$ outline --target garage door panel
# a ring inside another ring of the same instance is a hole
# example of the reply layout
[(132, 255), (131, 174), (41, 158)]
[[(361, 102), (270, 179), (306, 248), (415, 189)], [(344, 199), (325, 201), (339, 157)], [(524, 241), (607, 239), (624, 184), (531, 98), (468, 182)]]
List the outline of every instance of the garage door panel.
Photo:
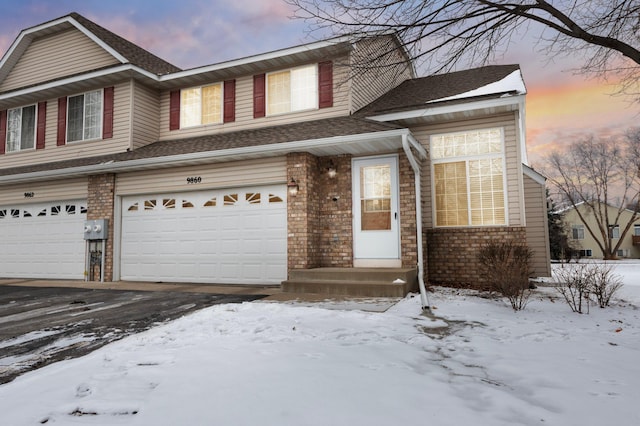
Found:
[[(231, 189), (227, 190), (131, 197), (123, 198), (122, 226), (121, 278), (162, 281), (226, 283), (278, 283), (286, 278), (286, 186), (275, 186)], [(153, 271), (145, 270), (144, 275), (136, 269), (142, 263), (157, 264)], [(145, 210), (139, 206), (155, 206)], [(175, 199), (175, 204), (166, 202)], [(136, 204), (138, 209), (129, 209)], [(170, 270), (164, 265), (172, 265)]]
[(84, 266), (85, 244), (82, 231), (86, 215), (86, 201), (60, 201), (59, 202), (39, 203), (21, 206), (8, 206), (0, 207), (0, 250), (3, 254), (0, 258), (0, 276), (11, 278), (84, 279)]

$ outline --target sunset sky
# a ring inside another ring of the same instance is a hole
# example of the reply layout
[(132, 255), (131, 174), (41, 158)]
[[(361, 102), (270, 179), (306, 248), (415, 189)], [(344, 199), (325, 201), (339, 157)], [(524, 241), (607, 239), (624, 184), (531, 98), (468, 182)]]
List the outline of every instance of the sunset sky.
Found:
[[(21, 30), (73, 12), (77, 12), (112, 31), (124, 37), (181, 68), (192, 68), (313, 41), (314, 37), (307, 35), (308, 25), (301, 21), (289, 19), (293, 10), (281, 0), (130, 0), (126, 1), (118, 0), (24, 0), (20, 2), (0, 0), (0, 53), (4, 54)], [(613, 85), (571, 73), (581, 59), (565, 55), (549, 60), (537, 51), (531, 39), (525, 39), (496, 61), (501, 64), (520, 63), (528, 91), (526, 124), (529, 161), (535, 168), (544, 168), (544, 156), (551, 151), (589, 134), (610, 135), (640, 124), (640, 106), (631, 104), (627, 98), (612, 95), (618, 89)]]

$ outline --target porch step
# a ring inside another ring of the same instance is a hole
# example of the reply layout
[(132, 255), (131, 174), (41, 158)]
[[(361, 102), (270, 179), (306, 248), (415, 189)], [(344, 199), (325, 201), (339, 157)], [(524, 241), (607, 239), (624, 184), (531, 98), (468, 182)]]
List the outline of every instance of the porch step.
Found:
[(281, 283), (282, 292), (297, 293), (309, 293), (369, 297), (403, 297), (408, 293), (417, 290), (417, 268), (316, 268), (292, 270), (289, 273), (289, 279)]

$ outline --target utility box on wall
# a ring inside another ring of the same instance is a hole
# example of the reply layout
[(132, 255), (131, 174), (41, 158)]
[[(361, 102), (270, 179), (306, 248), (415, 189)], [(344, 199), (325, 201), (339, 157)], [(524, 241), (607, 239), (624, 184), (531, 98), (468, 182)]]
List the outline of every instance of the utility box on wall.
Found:
[(108, 219), (98, 219), (96, 220), (89, 220), (85, 221), (84, 228), (84, 240), (106, 240), (108, 233)]

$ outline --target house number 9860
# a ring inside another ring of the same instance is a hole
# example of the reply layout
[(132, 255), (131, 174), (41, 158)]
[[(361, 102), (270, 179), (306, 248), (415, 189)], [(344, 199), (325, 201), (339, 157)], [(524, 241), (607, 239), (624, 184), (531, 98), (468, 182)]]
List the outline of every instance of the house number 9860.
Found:
[(198, 176), (196, 177), (187, 177), (187, 179), (186, 179), (188, 184), (197, 184), (202, 182), (202, 177)]

